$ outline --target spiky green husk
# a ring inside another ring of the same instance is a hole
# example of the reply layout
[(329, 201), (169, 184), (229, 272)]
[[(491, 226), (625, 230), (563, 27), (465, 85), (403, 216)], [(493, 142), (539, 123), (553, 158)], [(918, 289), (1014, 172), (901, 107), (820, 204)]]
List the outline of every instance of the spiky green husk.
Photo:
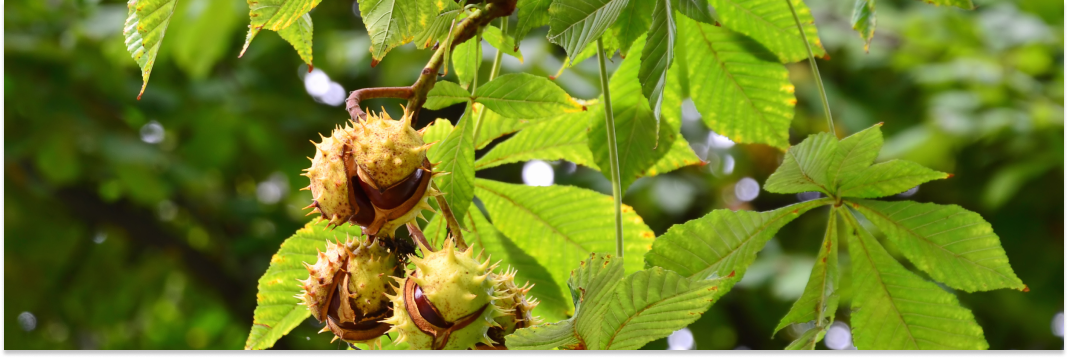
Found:
[(386, 295), (395, 293), (391, 284), (392, 280), (390, 276), (400, 273), (400, 263), (395, 254), (376, 242), (370, 243), (360, 240), (345, 243), (350, 251), (347, 267), (348, 277), (348, 289), (355, 304), (355, 309), (362, 313), (369, 314), (383, 310), (388, 306), (389, 301)]
[(349, 177), (345, 162), (352, 159), (346, 155), (344, 148), (352, 134), (352, 129), (336, 127), (330, 137), (322, 137), (322, 141), (317, 144), (312, 142), (317, 148), (315, 157), (311, 159), (312, 164), (303, 175), (310, 179), (310, 188), (314, 202), (309, 208), (314, 207), (311, 214), (320, 213), (335, 226), (344, 223), (354, 212), (349, 202)]
[(422, 165), (429, 145), (424, 144), (422, 134), (411, 127), (411, 113), (406, 112), (402, 120), (394, 120), (383, 110), (378, 116), (370, 112), (364, 121), (356, 123), (352, 145), (352, 151), (356, 161), (361, 168), (361, 178), (379, 188), (387, 188), (401, 181)]
[(312, 314), (317, 320), (322, 321), (326, 319), (326, 310), (329, 306), (329, 301), (336, 286), (335, 281), (341, 268), (346, 251), (341, 246), (327, 241), (327, 252), (318, 252), (317, 261), (314, 265), (303, 263), (309, 272), (309, 277), (304, 280), (299, 280), (303, 291), (295, 297), (302, 300), (302, 304), (308, 307)]
[(526, 295), (533, 286), (529, 283), (522, 286), (517, 286), (514, 281), (517, 270), (510, 268), (502, 273), (495, 274), (496, 285), (495, 289), (502, 297), (496, 303), (507, 314), (498, 317), (494, 320), (500, 325), (504, 336), (513, 333), (516, 329), (521, 328), (529, 327), (538, 323), (539, 319), (533, 316), (532, 312), (539, 302), (534, 298), (528, 298)]

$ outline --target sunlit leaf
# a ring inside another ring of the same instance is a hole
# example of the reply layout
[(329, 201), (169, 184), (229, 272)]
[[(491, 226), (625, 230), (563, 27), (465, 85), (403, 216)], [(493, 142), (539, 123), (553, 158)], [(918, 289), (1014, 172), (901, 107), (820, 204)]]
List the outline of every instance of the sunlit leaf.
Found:
[(567, 1), (554, 1), (549, 8), (550, 22), (550, 29), (548, 35), (549, 41), (563, 47), (569, 57), (573, 57), (599, 38), (617, 18), (621, 11), (627, 4), (629, 0), (569, 0)]
[(828, 173), (838, 150), (838, 140), (833, 135), (824, 132), (810, 136), (797, 145), (790, 148), (787, 152), (782, 163), (767, 180), (764, 189), (770, 192), (785, 194), (818, 191), (831, 195), (835, 194), (833, 188), (830, 184)]
[(881, 245), (847, 212), (842, 212), (850, 228), (848, 245), (851, 257), (853, 290), (851, 321), (854, 345), (860, 349), (986, 349), (988, 345), (983, 335), (983, 330), (976, 322), (970, 310), (960, 306), (957, 298), (934, 283), (926, 281), (906, 269), (885, 251)]
[(303, 265), (304, 261), (313, 265), (317, 260), (317, 252), (326, 250), (326, 242), (343, 241), (348, 237), (361, 237), (361, 229), (357, 226), (343, 225), (335, 229), (327, 229), (327, 222), (309, 223), (283, 242), (278, 252), (271, 258), (270, 265), (258, 282), (257, 305), (253, 314), (253, 324), (244, 349), (266, 349), (272, 347), (276, 341), (303, 322), (310, 314), (306, 306), (300, 304), (296, 297), (302, 290), (298, 280), (305, 279), (310, 275)]
[(689, 92), (705, 123), (716, 132), (740, 143), (762, 143), (785, 149), (788, 145), (788, 131), (794, 112), (794, 86), (790, 83), (788, 71), (769, 53), (748, 37), (719, 27), (698, 22), (686, 17), (678, 17), (676, 21), (679, 32), (676, 57), (684, 57), (689, 77)]
[(657, 0), (652, 15), (652, 19), (647, 38), (646, 43), (641, 54), (641, 62), (639, 67), (638, 78), (642, 88), (642, 94), (647, 98), (657, 123), (658, 132), (664, 88), (667, 82), (668, 70), (674, 56), (676, 32), (675, 15), (672, 5), (672, 0)]
[(703, 280), (692, 280), (659, 267), (655, 267), (633, 273), (624, 279), (615, 289), (615, 293), (604, 316), (601, 328), (600, 349), (629, 350), (639, 349), (648, 342), (664, 337), (695, 322), (712, 304), (726, 292), (718, 287), (725, 279)]
[(476, 77), (483, 61), (481, 41), (477, 37), (474, 37), (456, 46), (452, 53), (451, 60), (460, 85), (465, 89), (471, 89), (471, 83), (476, 80)]
[(516, 58), (523, 64), (524, 59), (522, 54), (518, 49), (518, 45), (512, 37), (502, 33), (500, 29), (492, 26), (488, 26), (483, 29), (483, 38), (492, 46), (502, 52)]
[(975, 9), (975, 5), (973, 4), (972, 0), (921, 0), (923, 2), (937, 6), (953, 6), (958, 7), (964, 9), (971, 10)]
[(550, 18), (549, 9), (554, 0), (518, 0), (516, 4), (517, 21), (517, 25), (512, 36), (516, 39), (516, 46), (533, 29), (549, 24)]
[(853, 22), (852, 28), (858, 33), (865, 43), (864, 47), (867, 52), (873, 37), (877, 22), (875, 6), (875, 0), (855, 0), (854, 8), (851, 21)]
[(502, 75), (478, 87), (475, 95), (477, 101), (501, 116), (528, 119), (536, 119), (555, 116), (564, 113), (582, 112), (586, 108), (576, 101), (555, 83), (544, 77), (523, 73), (514, 73)]
[(479, 107), (479, 111), (486, 111), (482, 118), (482, 122), (476, 143), (476, 148), (481, 149), (485, 147), (494, 140), (508, 134), (513, 133), (536, 123), (539, 120), (529, 120), (525, 119), (504, 117), (486, 108), (480, 104), (475, 105)]
[(880, 128), (882, 124), (878, 124), (847, 137), (839, 141), (836, 153), (829, 166), (828, 183), (833, 186), (832, 190), (836, 191), (842, 181), (860, 173), (871, 165), (878, 155), (883, 143), (883, 139)]
[[(518, 247), (532, 256), (544, 267), (549, 270), (556, 282), (564, 282), (569, 276), (572, 266), (593, 252), (615, 252), (614, 208), (611, 197), (590, 190), (567, 186), (532, 187), (476, 178), (476, 194), (484, 204), (490, 218), (497, 229), (515, 242)], [(643, 268), (642, 256), (649, 248), (654, 235), (632, 208), (623, 205), (624, 255), (627, 270), (633, 272)]]
[[(728, 29), (738, 32), (752, 38), (776, 55), (782, 63), (801, 61), (809, 56), (789, 6), (782, 0), (710, 0), (722, 25)], [(791, 0), (798, 17), (803, 26), (807, 40), (815, 57), (823, 56), (825, 52), (820, 42), (811, 12), (802, 0)]]
[(877, 198), (899, 194), (919, 185), (932, 180), (949, 178), (949, 174), (933, 170), (913, 162), (900, 160), (893, 160), (876, 164), (865, 169), (841, 183), (837, 194), (842, 197)]
[(412, 41), (422, 30), (431, 25), (441, 9), (435, 2), (419, 0), (364, 0), (358, 2), (362, 20), (368, 32), (371, 42), (370, 51), (372, 55), (372, 66), (380, 62), (389, 51), (395, 47)]
[(829, 216), (825, 237), (820, 248), (806, 286), (801, 296), (792, 306), (790, 310), (782, 319), (775, 329), (774, 333), (792, 324), (800, 324), (812, 322), (814, 333), (802, 335), (805, 343), (799, 343), (797, 349), (814, 349), (814, 345), (820, 341), (828, 328), (834, 320), (839, 298), (838, 292), (839, 288), (837, 214), (833, 211)]
[(437, 163), (433, 171), (448, 173), (433, 179), (438, 188), (456, 217), (463, 217), (473, 199), (474, 171), (474, 155), (473, 126), (474, 116), (464, 116), (444, 140), (430, 148), (427, 152), (427, 157), (431, 163)]
[(906, 201), (888, 202), (868, 200), (855, 200), (853, 206), (881, 230), (912, 263), (936, 280), (954, 288), (970, 292), (1007, 288), (1022, 290), (1026, 287), (1015, 274), (997, 236), (990, 225), (978, 214), (954, 205), (943, 205)]
[(470, 93), (465, 89), (456, 83), (447, 81), (437, 81), (434, 86), (428, 94), (424, 107), (431, 110), (439, 110), (455, 104), (467, 102), (471, 99)]
[(128, 15), (124, 25), (123, 33), (127, 50), (139, 66), (142, 72), (143, 85), (138, 95), (139, 100), (147, 84), (166, 30), (170, 22), (177, 0), (129, 0), (127, 4), (128, 8)]
[(514, 136), (498, 144), (475, 162), (475, 169), (480, 170), (506, 164), (536, 159), (547, 160), (566, 160), (581, 165), (597, 169), (587, 143), (587, 119), (588, 113), (580, 112), (579, 113), (565, 114), (553, 119), (539, 121), (535, 124), (520, 131)]
[[(266, 29), (278, 32), (280, 36), (287, 40), (295, 48), (302, 59), (308, 64), (312, 64), (311, 48), (312, 30), (312, 22), (307, 13), (319, 4), (321, 0), (248, 0), (250, 24), (246, 39), (239, 57), (243, 55), (252, 41), (262, 29)], [(298, 27), (289, 29), (294, 26)]]
[(436, 42), (443, 42), (453, 24), (454, 20), (458, 22), (463, 10), (456, 2), (448, 1), (436, 2), (436, 4), (443, 5), (442, 12), (435, 16), (428, 25), (414, 35), (413, 43), (420, 49), (431, 48)]
[(767, 212), (733, 211), (726, 209), (718, 209), (700, 218), (681, 224), (674, 225), (654, 241), (652, 248), (645, 256), (646, 265), (662, 267), (676, 272), (691, 279), (709, 279), (719, 277), (729, 277), (734, 278), (720, 287), (727, 289), (740, 279), (757, 254), (780, 228), (810, 209), (831, 203), (828, 198), (799, 203)]

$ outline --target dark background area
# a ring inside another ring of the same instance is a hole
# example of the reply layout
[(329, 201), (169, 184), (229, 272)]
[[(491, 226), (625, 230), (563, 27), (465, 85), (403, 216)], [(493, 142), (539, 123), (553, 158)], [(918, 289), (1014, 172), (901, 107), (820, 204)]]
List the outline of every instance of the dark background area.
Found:
[[(314, 149), (308, 142), (348, 118), (320, 74), (347, 92), (361, 87), (411, 85), (431, 53), (409, 45), (393, 50), (377, 68), (371, 68), (366, 32), (350, 1), (325, 0), (313, 11), (316, 82), (311, 80), (295, 51), (275, 33), (262, 31), (243, 58), (237, 58), (248, 25), (248, 4), (239, 0), (180, 0), (143, 99), (136, 100), (142, 77), (123, 42), (124, 0), (14, 0), (5, 2), (4, 143), (4, 349), (241, 349), (250, 329), (258, 279), (282, 241), (306, 222), (302, 208), (310, 199), (301, 173)], [(956, 294), (974, 313), (992, 349), (1062, 349), (1064, 286), (1064, 72), (1063, 3), (1055, 0), (977, 1), (977, 11), (932, 6), (914, 0), (878, 0), (876, 35), (868, 54), (850, 22), (852, 1), (809, 0), (830, 60), (818, 60), (841, 137), (883, 121), (887, 141), (880, 159), (909, 159), (956, 176), (909, 191), (909, 200), (959, 205), (982, 214), (996, 230), (1016, 272), (1031, 290)], [(637, 181), (624, 197), (657, 233), (718, 208), (768, 210), (800, 201), (799, 196), (753, 192), (781, 162), (782, 153), (767, 146), (734, 144), (711, 134), (691, 106), (684, 109), (683, 134), (707, 164)], [(783, 229), (758, 258), (742, 282), (690, 328), (698, 349), (781, 349), (794, 337), (790, 328), (772, 338), (772, 330), (802, 291), (821, 238), (827, 211), (809, 213)], [(799, 100), (790, 142), (827, 128), (807, 63), (788, 64)], [(546, 42), (542, 28), (523, 41), (524, 63), (506, 56), (502, 72), (557, 73), (564, 51)], [(310, 319), (276, 344), (277, 349), (344, 349)], [(596, 63), (587, 59), (556, 80), (576, 98), (597, 97)], [(554, 182), (609, 191), (601, 173), (567, 163), (554, 163)], [(478, 172), (480, 177), (522, 183), (523, 163)], [(463, 108), (421, 112), (420, 127), (438, 116), (456, 120)], [(399, 114), (398, 101), (380, 100), (363, 104)], [(483, 80), (495, 50), (486, 46)], [(843, 304), (837, 318), (848, 324), (848, 306)], [(657, 340), (646, 348), (665, 349), (667, 340)], [(1060, 312), (1060, 337), (1053, 321)]]

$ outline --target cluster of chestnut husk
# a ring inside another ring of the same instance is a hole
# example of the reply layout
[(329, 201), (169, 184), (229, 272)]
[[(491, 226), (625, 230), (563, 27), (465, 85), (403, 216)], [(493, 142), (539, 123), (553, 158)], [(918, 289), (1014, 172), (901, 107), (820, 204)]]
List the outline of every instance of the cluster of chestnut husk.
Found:
[(297, 296), (317, 320), (326, 324), (322, 332), (333, 332), (335, 339), (381, 347), (382, 336), (389, 336), (394, 343), (407, 342), (410, 349), (505, 349), (504, 336), (537, 323), (532, 313), (537, 301), (526, 297), (531, 285), (516, 286), (514, 269), (498, 271), (496, 266), (469, 247), (460, 247), (449, 237), (438, 250), (419, 240), (419, 255), (411, 241), (394, 236), (398, 227), (415, 222), (423, 210), (432, 210), (427, 201), (428, 197), (441, 194), (430, 187), (431, 177), (445, 173), (435, 173), (425, 154), (432, 144), (424, 143), (422, 132), (411, 128), (411, 114), (407, 112), (402, 120), (393, 120), (384, 111), (379, 115), (369, 113), (366, 119), (336, 130), (316, 144), (317, 152), (305, 174), (312, 183), (306, 188), (312, 192), (313, 202), (308, 208), (335, 227), (346, 223), (360, 226), (367, 238), (348, 238), (344, 241), (327, 242), (326, 252), (319, 252), (315, 264), (304, 263), (310, 277), (299, 281), (303, 291)]

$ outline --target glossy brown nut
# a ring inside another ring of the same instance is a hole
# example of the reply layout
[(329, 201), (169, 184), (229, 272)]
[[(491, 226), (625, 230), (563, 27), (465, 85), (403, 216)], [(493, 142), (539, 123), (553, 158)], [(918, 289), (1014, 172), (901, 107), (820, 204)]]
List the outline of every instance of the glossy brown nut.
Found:
[[(381, 209), (393, 209), (401, 205), (415, 194), (423, 184), (423, 176), (427, 176), (432, 173), (420, 168), (415, 170), (403, 180), (387, 188), (380, 190), (373, 188), (370, 184), (356, 178), (369, 199), (375, 206)], [(424, 158), (424, 167), (429, 167), (429, 162)]]
[(349, 222), (365, 227), (370, 225), (375, 221), (376, 211), (364, 188), (364, 184), (358, 176), (352, 176), (349, 181), (350, 189), (349, 191), (350, 195), (349, 201), (355, 212), (349, 219)]

